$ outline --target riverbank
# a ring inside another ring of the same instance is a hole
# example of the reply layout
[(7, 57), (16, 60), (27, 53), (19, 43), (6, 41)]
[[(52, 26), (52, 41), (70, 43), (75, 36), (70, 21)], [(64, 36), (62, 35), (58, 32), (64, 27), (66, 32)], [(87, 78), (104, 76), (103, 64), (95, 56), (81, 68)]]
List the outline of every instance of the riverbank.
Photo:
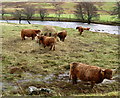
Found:
[[(94, 96), (100, 95), (117, 96), (120, 90), (118, 86), (120, 83), (117, 81), (113, 81), (106, 84), (106, 82), (102, 84), (97, 85), (91, 90), (89, 89), (90, 85), (85, 85), (83, 84), (79, 81), (77, 85), (72, 85), (72, 84), (69, 80), (68, 75), (69, 77), (69, 63), (74, 62), (81, 62), (86, 64), (98, 66), (104, 68), (116, 69), (118, 66), (119, 61), (118, 58), (118, 35), (103, 33), (87, 31), (83, 31), (83, 35), (80, 36), (78, 31), (76, 29), (70, 28), (63, 28), (56, 26), (53, 27), (57, 30), (55, 31), (67, 30), (68, 34), (68, 35), (65, 40), (65, 43), (60, 41), (56, 43), (56, 50), (54, 51), (49, 51), (49, 47), (43, 48), (43, 46), (38, 44), (35, 40), (31, 40), (31, 38), (27, 38), (26, 40), (22, 41), (20, 35), (20, 31), (23, 29), (38, 29), (43, 30), (44, 25), (32, 24), (26, 24), (4, 23), (0, 23), (2, 26), (2, 47), (2, 79), (3, 84), (2, 93), (3, 96), (14, 96), (29, 95), (28, 91), (28, 87), (30, 86), (34, 86), (38, 88), (48, 88), (52, 90), (52, 93), (48, 94), (49, 93), (42, 93), (38, 96), (76, 96), (93, 95), (94, 93)], [(17, 68), (17, 70), (13, 69)]]
[[(66, 18), (61, 18), (59, 19), (55, 17), (47, 17), (43, 20), (42, 20), (39, 18), (32, 18), (31, 20), (38, 21), (54, 21), (67, 22), (77, 22), (80, 23), (78, 22), (87, 23), (87, 21), (83, 21), (78, 19)], [(99, 21), (91, 21), (91, 23), (99, 24), (110, 25), (116, 26), (120, 26), (120, 21), (115, 21), (111, 22), (113, 21), (109, 22), (111, 21), (105, 21), (107, 22), (103, 21), (105, 22)], [(8, 20), (17, 20), (14, 18), (8, 18)], [(24, 20), (26, 19), (21, 19)], [(30, 20), (29, 20), (29, 21), (30, 21)]]

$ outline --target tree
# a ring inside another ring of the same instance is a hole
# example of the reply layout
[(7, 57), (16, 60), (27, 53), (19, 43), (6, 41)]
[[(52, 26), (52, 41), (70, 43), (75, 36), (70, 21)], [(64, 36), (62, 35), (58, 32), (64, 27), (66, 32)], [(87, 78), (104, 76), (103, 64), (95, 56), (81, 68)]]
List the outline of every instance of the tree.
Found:
[(39, 14), (41, 18), (41, 20), (45, 20), (43, 19), (48, 15), (47, 10), (43, 8), (39, 8)]
[(62, 15), (64, 10), (63, 10), (62, 6), (61, 8), (62, 3), (53, 3), (53, 5), (55, 8), (55, 13), (58, 18), (59, 21), (60, 19), (61, 14)]
[(14, 11), (16, 12), (12, 13), (14, 17), (15, 18), (19, 20), (19, 24), (21, 24), (22, 16), (22, 10), (16, 10)]
[(34, 7), (29, 5), (29, 6), (24, 7), (23, 11), (23, 15), (24, 13), (26, 20), (27, 18), (28, 23), (31, 24), (29, 20), (31, 20), (33, 16), (35, 13), (35, 8)]
[(114, 7), (111, 15), (118, 15), (118, 17), (116, 18), (120, 19), (120, 1), (118, 2), (116, 2), (116, 6)]
[(81, 3), (79, 3), (74, 7), (76, 8), (75, 15), (78, 19), (82, 19), (84, 22), (84, 14), (82, 5), (82, 1)]
[(1, 11), (2, 19), (4, 19), (4, 15), (6, 14), (5, 9), (4, 11), (3, 7)]
[(99, 15), (97, 13), (98, 10), (96, 6), (94, 6), (93, 2), (79, 2), (81, 3), (77, 5), (76, 10), (76, 14), (82, 18), (80, 19), (87, 20), (88, 24), (90, 24), (92, 19), (94, 18), (98, 18)]
[(4, 20), (6, 20), (8, 24), (8, 17), (4, 15), (8, 13), (3, 9), (5, 8), (2, 8), (0, 12), (2, 16), (1, 18)]

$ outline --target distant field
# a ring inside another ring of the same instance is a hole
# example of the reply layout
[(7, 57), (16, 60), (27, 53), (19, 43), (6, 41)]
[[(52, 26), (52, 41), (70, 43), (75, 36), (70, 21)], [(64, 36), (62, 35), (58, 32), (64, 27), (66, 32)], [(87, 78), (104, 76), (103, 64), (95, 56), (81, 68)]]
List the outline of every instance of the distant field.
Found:
[[(21, 2), (20, 3), (18, 2), (13, 2), (15, 3), (11, 2), (4, 2), (2, 6), (4, 7), (6, 12), (9, 13), (11, 13), (15, 11), (16, 9), (19, 10), (23, 9), (25, 6), (30, 5), (31, 5), (36, 8), (36, 14), (34, 16), (34, 20), (36, 16), (37, 19), (39, 19), (38, 9), (41, 7), (46, 9), (48, 10), (48, 14), (50, 14), (46, 17), (50, 17), (57, 18), (56, 14), (55, 13), (55, 9), (52, 3), (47, 3), (35, 2), (29, 3), (31, 2), (23, 2), (25, 3)], [(94, 3), (95, 5), (98, 9), (98, 14), (100, 15), (99, 19), (95, 20), (93, 18), (93, 21), (102, 22), (115, 22), (120, 21), (120, 20), (117, 19), (116, 16), (111, 16), (110, 14), (113, 9), (114, 6), (115, 8), (115, 2), (104, 2), (98, 3), (100, 2), (96, 2)], [(77, 3), (73, 2), (63, 2), (59, 4), (61, 5), (60, 6), (64, 9), (63, 13), (60, 17), (61, 19), (65, 19), (63, 18), (68, 19), (66, 18), (71, 19), (76, 19), (78, 18), (74, 15), (75, 7)], [(8, 17), (12, 16), (10, 14), (6, 14), (6, 16), (10, 16)]]

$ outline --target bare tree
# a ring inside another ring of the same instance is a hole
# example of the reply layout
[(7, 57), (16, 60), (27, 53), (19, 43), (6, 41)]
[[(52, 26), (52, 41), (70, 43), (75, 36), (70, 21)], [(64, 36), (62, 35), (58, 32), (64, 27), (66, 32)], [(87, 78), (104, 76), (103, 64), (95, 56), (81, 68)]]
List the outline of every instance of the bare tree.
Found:
[(120, 19), (120, 1), (118, 2), (116, 2), (116, 6), (114, 7), (111, 15), (118, 15), (118, 19)]
[[(84, 21), (84, 19), (87, 20), (88, 24), (90, 24), (92, 19), (94, 18), (98, 18), (99, 15), (97, 13), (98, 10), (96, 6), (94, 6), (93, 2), (82, 2), (82, 4), (78, 4), (77, 9), (76, 7), (77, 13), (75, 14), (80, 15), (80, 16)], [(77, 10), (80, 9), (80, 11)], [(81, 16), (81, 14), (82, 14), (82, 15)]]
[(7, 14), (8, 14), (4, 9), (3, 7), (0, 12), (2, 16), (2, 19), (7, 21), (8, 24), (8, 17), (4, 15)]
[(62, 6), (61, 8), (62, 3), (53, 3), (53, 5), (55, 8), (55, 13), (58, 18), (59, 21), (60, 19), (61, 14), (62, 15), (64, 10), (63, 10)]
[(3, 20), (4, 18), (5, 13), (6, 13), (4, 9), (2, 8), (1, 12), (2, 18)]
[(22, 10), (16, 10), (14, 11), (16, 12), (12, 13), (14, 18), (18, 19), (19, 20), (19, 24), (21, 24), (22, 16)]
[(77, 10), (73, 12), (75, 12), (75, 16), (79, 19), (82, 19), (84, 22), (84, 12), (83, 11), (82, 2), (78, 3), (75, 7), (76, 9)]
[(24, 14), (26, 19), (27, 19), (28, 23), (31, 24), (29, 20), (31, 20), (33, 16), (35, 13), (35, 8), (34, 7), (29, 5), (29, 6), (24, 7), (23, 14)]
[(39, 8), (39, 14), (41, 18), (41, 20), (45, 20), (43, 19), (48, 15), (47, 10), (43, 8)]

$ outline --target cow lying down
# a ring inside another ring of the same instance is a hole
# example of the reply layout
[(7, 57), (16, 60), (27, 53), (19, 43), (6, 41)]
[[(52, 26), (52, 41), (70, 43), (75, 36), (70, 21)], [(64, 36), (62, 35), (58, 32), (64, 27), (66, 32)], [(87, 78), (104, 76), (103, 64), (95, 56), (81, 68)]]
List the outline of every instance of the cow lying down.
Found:
[(95, 84), (96, 82), (96, 84), (100, 83), (105, 79), (113, 80), (112, 79), (112, 70), (110, 69), (105, 69), (99, 68), (101, 67), (86, 65), (88, 64), (78, 63), (75, 62), (70, 64), (70, 69), (69, 78), (73, 80), (72, 81), (73, 84), (77, 84), (77, 79), (79, 79), (83, 81), (88, 81), (91, 83), (91, 87), (92, 89)]

